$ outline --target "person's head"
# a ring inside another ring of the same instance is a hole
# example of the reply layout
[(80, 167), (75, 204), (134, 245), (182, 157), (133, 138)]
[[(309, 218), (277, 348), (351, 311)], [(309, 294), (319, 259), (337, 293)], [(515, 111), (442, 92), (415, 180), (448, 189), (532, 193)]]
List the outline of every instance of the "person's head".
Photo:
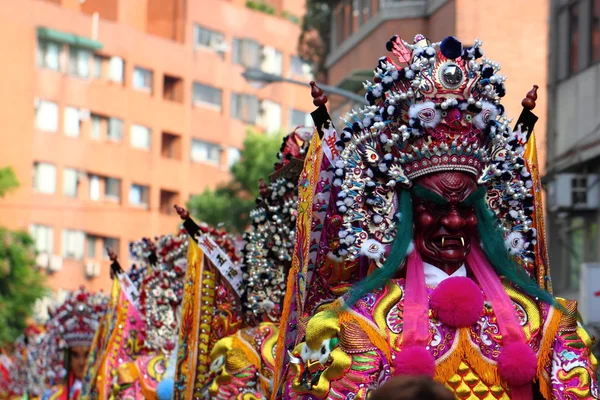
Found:
[(69, 349), (69, 355), (70, 369), (76, 379), (81, 380), (84, 378), (89, 351), (89, 347), (83, 346), (77, 346)]
[(404, 376), (398, 376), (392, 378), (379, 388), (372, 393), (369, 400), (455, 400), (454, 395), (443, 384), (439, 383), (428, 377)]
[(477, 219), (474, 207), (463, 203), (478, 188), (473, 176), (462, 172), (452, 171), (426, 175), (415, 181), (415, 188), (412, 192), (414, 213), (414, 244), (424, 260), (441, 268), (448, 266), (458, 267), (464, 262), (469, 251), (471, 238), (477, 234)]

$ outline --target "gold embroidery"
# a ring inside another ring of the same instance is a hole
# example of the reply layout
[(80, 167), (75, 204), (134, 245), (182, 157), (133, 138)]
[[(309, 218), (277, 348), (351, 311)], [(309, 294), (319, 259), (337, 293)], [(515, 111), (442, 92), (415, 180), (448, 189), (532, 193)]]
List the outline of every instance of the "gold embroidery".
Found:
[(479, 377), (467, 363), (461, 362), (456, 373), (446, 381), (446, 386), (453, 391), (458, 399), (479, 399), (502, 400), (506, 400), (510, 399), (506, 389), (499, 385), (486, 385), (484, 381)]

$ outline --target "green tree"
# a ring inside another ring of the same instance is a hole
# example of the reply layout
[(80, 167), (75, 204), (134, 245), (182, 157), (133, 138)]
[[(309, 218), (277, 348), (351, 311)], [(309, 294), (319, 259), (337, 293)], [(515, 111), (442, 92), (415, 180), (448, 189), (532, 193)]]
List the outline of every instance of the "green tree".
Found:
[(4, 197), (7, 192), (14, 189), (18, 187), (19, 183), (11, 167), (6, 167), (4, 168), (0, 168), (0, 197)]
[(248, 225), (248, 214), (255, 206), (255, 200), (258, 195), (259, 179), (263, 179), (268, 183), (268, 176), (274, 171), (274, 164), (278, 162), (277, 155), (280, 148), (282, 139), (282, 135), (266, 135), (249, 132), (243, 144), (240, 160), (231, 167), (232, 179), (229, 183), (218, 186), (216, 190), (207, 189), (202, 193), (191, 198), (187, 206), (192, 215), (198, 219), (214, 226), (223, 223), (228, 232), (242, 233)]
[[(26, 318), (31, 315), (35, 301), (44, 296), (45, 292), (42, 275), (35, 268), (35, 251), (33, 239), (26, 232), (12, 231), (0, 226), (0, 345), (12, 342), (21, 334), (26, 325)], [(7, 192), (18, 187), (18, 182), (11, 167), (0, 169), (0, 197), (4, 196)]]

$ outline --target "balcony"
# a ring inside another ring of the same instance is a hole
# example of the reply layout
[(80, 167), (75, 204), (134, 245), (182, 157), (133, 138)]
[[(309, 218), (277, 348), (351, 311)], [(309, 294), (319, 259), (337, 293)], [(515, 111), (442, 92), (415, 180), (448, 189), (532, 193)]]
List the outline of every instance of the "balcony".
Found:
[(329, 67), (384, 23), (391, 20), (405, 20), (428, 17), (448, 1), (446, 0), (373, 0), (371, 6), (354, 9), (349, 1), (342, 1), (335, 8), (333, 12), (332, 24), (331, 47), (332, 51), (327, 60), (327, 67)]

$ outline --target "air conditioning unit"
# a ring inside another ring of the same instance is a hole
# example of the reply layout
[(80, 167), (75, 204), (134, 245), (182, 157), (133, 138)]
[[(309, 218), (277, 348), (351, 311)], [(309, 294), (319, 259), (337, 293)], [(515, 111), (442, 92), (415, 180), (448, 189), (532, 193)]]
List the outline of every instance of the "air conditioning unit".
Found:
[(213, 41), (215, 42), (211, 42), (211, 48), (215, 50), (216, 52), (221, 53), (227, 53), (229, 50), (229, 45), (224, 41)]
[(62, 257), (61, 257), (57, 255), (53, 255), (50, 257), (50, 261), (48, 267), (49, 270), (54, 272), (58, 271), (62, 269), (63, 262)]
[(600, 326), (600, 263), (584, 263), (581, 265), (580, 280), (580, 287), (578, 311), (579, 311), (585, 324)]
[(36, 265), (38, 268), (45, 269), (49, 267), (50, 262), (50, 258), (48, 254), (46, 253), (41, 253), (37, 255), (36, 260)]
[(561, 211), (574, 211), (595, 210), (599, 208), (600, 204), (600, 176), (597, 174), (586, 174), (564, 173), (562, 174), (557, 174), (548, 186), (548, 207), (552, 212)]
[(87, 179), (88, 178), (88, 174), (84, 171), (78, 171), (77, 173), (77, 177), (78, 181), (82, 181)]
[(96, 261), (92, 260), (87, 260), (85, 263), (85, 274), (87, 278), (94, 278), (99, 276), (100, 274), (100, 263)]

